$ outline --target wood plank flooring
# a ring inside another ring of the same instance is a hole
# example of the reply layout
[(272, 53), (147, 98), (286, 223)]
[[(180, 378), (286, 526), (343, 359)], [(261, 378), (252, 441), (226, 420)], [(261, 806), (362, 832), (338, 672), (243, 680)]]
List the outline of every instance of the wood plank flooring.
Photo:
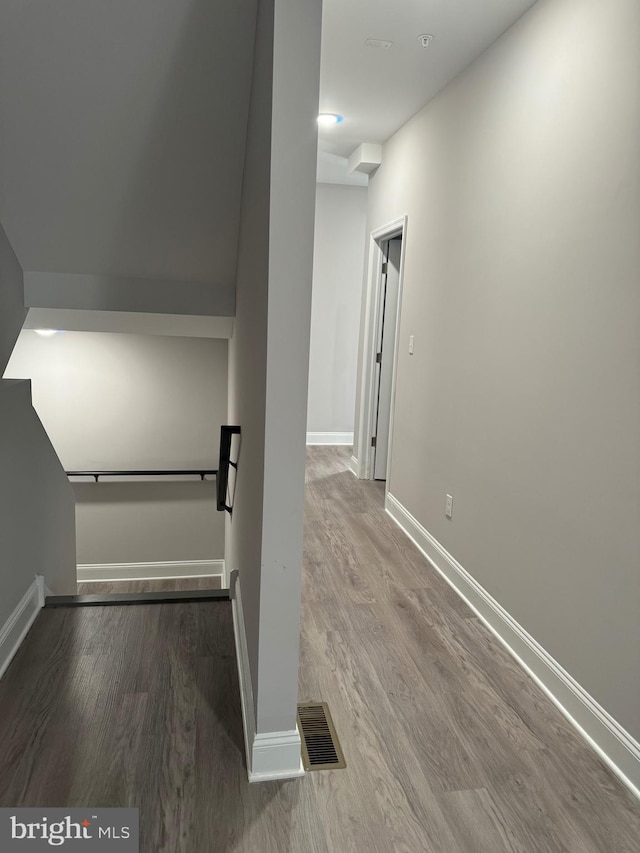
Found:
[(328, 700), (348, 762), (347, 770), (311, 773), (301, 780), (248, 785), (244, 767), (241, 718), (229, 602), (215, 602), (44, 610), (0, 684), (0, 805), (139, 806), (143, 853), (500, 853), (639, 853), (640, 806), (563, 719), (557, 710), (435, 573), (383, 511), (383, 485), (357, 481), (347, 469), (344, 449), (317, 447), (308, 454), (300, 700)]
[(640, 805), (568, 724), (553, 705), (383, 512), (384, 484), (359, 481), (346, 469), (348, 454), (337, 448), (313, 448), (308, 457), (300, 697), (328, 700), (350, 765), (347, 772), (331, 774), (335, 801), (342, 802), (342, 793), (355, 812), (364, 810), (374, 830), (363, 844), (358, 821), (336, 821), (336, 833), (342, 834), (344, 849), (458, 851), (601, 851), (640, 851)]
[(188, 591), (215, 589), (221, 589), (221, 579), (218, 575), (208, 577), (184, 578), (170, 578), (159, 580), (118, 581), (90, 582), (78, 583), (77, 594), (82, 595), (103, 595), (115, 593), (138, 593)]

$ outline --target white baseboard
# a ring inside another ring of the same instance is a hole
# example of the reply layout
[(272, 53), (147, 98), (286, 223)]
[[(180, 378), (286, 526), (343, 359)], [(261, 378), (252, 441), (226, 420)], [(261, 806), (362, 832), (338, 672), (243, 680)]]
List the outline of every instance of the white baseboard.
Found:
[(224, 577), (224, 560), (153, 562), (132, 563), (86, 564), (77, 566), (77, 582), (145, 580), (189, 578), (219, 576)]
[(44, 577), (37, 576), (6, 622), (0, 629), (0, 677), (2, 677), (44, 604)]
[(245, 753), (248, 772), (250, 777), (251, 771), (251, 750), (255, 737), (256, 724), (255, 719), (255, 709), (249, 659), (247, 646), (239, 576), (237, 571), (232, 571), (230, 585), (232, 601), (232, 615), (240, 690), (245, 746)]
[(348, 465), (350, 471), (358, 478), (359, 476), (359, 465), (358, 460), (353, 454), (350, 458)]
[(306, 445), (336, 445), (353, 446), (354, 432), (307, 432), (306, 437)]
[(231, 581), (233, 622), (240, 687), (245, 746), (245, 751), (249, 782), (267, 781), (300, 777), (305, 774), (302, 764), (300, 735), (297, 730), (278, 732), (256, 733), (255, 706), (247, 645), (239, 575), (232, 571)]
[(249, 778), (249, 782), (255, 782), (297, 778), (305, 775), (301, 757), (301, 739), (297, 728), (292, 730), (276, 732), (259, 733), (254, 737), (252, 752), (252, 764)]
[(543, 690), (568, 720), (635, 796), (640, 798), (640, 744), (621, 726), (537, 642), (455, 559), (411, 514), (393, 495), (386, 493), (385, 510), (436, 569)]

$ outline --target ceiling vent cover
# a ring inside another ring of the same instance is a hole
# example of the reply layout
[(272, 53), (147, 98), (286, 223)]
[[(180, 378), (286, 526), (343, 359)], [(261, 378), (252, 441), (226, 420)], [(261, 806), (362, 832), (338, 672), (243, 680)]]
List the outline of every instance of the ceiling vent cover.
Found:
[(305, 770), (309, 771), (331, 769), (346, 769), (346, 763), (335, 729), (328, 706), (326, 702), (310, 702), (297, 705), (298, 711), (297, 716), (299, 729), (302, 737), (302, 757)]
[(372, 38), (367, 38), (365, 41), (365, 46), (375, 48), (387, 50), (391, 49), (393, 45), (393, 41), (389, 40), (380, 39)]

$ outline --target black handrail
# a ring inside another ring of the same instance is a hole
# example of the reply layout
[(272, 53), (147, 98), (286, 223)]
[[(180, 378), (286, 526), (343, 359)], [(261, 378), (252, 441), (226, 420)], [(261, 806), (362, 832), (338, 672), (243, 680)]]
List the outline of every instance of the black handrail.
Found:
[(231, 461), (230, 456), (232, 439), (233, 435), (242, 433), (240, 426), (221, 425), (220, 447), (219, 466), (217, 480), (217, 511), (223, 511), (232, 512), (232, 506), (228, 505), (226, 501), (227, 496), (229, 467), (237, 468), (237, 461)]
[(84, 476), (92, 476), (97, 484), (99, 477), (134, 476), (173, 476), (198, 475), (203, 482), (206, 476), (216, 476), (219, 472), (213, 469), (185, 470), (180, 470), (173, 469), (169, 470), (134, 470), (112, 471), (66, 471), (67, 476), (71, 477)]

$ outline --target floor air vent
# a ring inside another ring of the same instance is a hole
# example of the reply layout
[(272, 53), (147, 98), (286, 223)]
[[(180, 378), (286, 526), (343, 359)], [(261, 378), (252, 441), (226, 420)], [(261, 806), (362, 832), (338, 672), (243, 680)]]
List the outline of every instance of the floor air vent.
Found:
[(298, 712), (297, 716), (299, 728), (302, 738), (302, 757), (305, 770), (345, 769), (346, 764), (329, 710), (327, 703), (323, 702), (298, 703)]

